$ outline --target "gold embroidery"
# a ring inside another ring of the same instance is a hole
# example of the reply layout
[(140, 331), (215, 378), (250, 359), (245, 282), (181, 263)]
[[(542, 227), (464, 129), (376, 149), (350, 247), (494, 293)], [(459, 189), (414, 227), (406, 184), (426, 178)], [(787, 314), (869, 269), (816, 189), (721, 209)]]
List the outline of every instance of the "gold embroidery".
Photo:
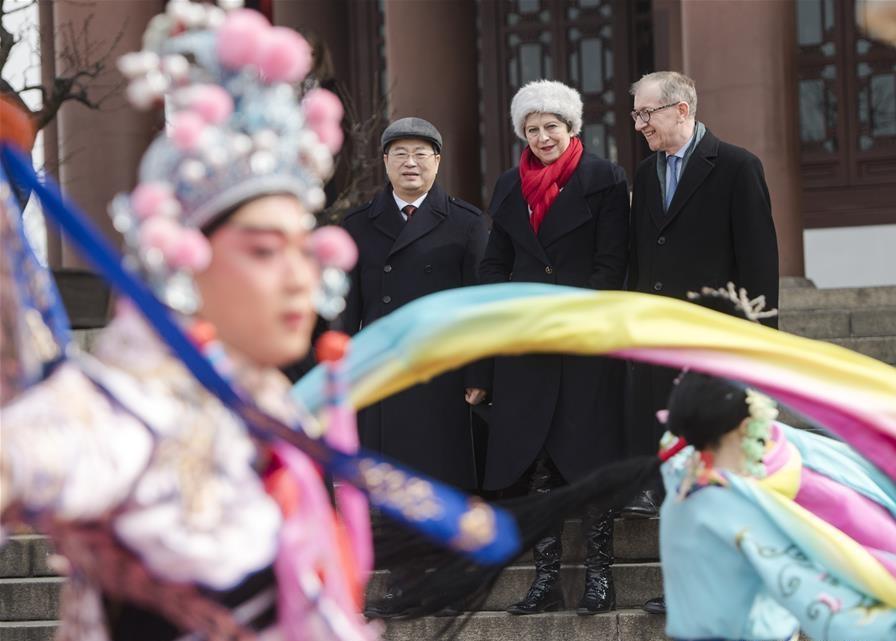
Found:
[(409, 476), (402, 471), (387, 463), (378, 463), (370, 459), (363, 459), (358, 463), (358, 468), (372, 497), (379, 503), (400, 511), (405, 518), (415, 521), (422, 521), (443, 517), (444, 511), (441, 502), (435, 494), (431, 484), (421, 479)]
[(24, 316), (26, 324), (33, 340), (34, 347), (40, 359), (44, 362), (48, 362), (58, 357), (60, 353), (59, 347), (54, 339), (51, 331), (44, 322), (40, 313), (35, 309), (28, 309)]
[(469, 502), (469, 508), (459, 519), (459, 533), (452, 543), (454, 547), (466, 551), (478, 550), (494, 541), (496, 534), (495, 514), (493, 508), (477, 498), (471, 498)]

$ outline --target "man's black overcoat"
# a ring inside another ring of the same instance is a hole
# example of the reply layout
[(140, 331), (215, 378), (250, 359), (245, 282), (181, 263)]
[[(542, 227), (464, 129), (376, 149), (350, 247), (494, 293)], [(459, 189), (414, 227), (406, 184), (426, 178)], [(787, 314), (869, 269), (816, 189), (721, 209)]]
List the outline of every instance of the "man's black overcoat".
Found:
[[(721, 141), (708, 130), (695, 148), (682, 174), (668, 212), (663, 211), (657, 166), (658, 154), (653, 154), (638, 166), (633, 189), (630, 269), (627, 286), (630, 290), (680, 298), (705, 286), (722, 288), (730, 281), (746, 289), (751, 298), (764, 295), (769, 309), (778, 305), (778, 251), (769, 195), (761, 162), (749, 151)], [(656, 411), (665, 407), (676, 372), (670, 369), (632, 363), (629, 370), (630, 379), (628, 400), (627, 447), (629, 454), (654, 454), (663, 429), (655, 418)], [(775, 318), (765, 323), (776, 327)]]
[[(346, 215), (343, 225), (359, 247), (359, 261), (351, 276), (351, 288), (343, 318), (345, 330), (351, 334), (403, 305), (428, 294), (452, 288), (477, 284), (477, 271), (487, 238), (487, 223), (477, 208), (447, 194), (435, 184), (409, 222), (405, 223), (394, 200), (391, 188), (388, 184), (372, 201)], [(444, 374), (425, 384), (415, 386), (360, 412), (358, 422), (361, 441), (364, 446), (383, 453), (432, 476), (461, 487), (474, 488), (476, 484), (469, 406), (465, 401), (466, 369)]]
[[(484, 386), (490, 388), (493, 401), (489, 419), (489, 436), (484, 488), (502, 489), (516, 482), (544, 447), (567, 481), (577, 479), (601, 464), (619, 458), (624, 364), (603, 358), (550, 354), (495, 358), (492, 378)], [(511, 169), (498, 178), (489, 211), (494, 224), (480, 269), (480, 282), (537, 282), (606, 290), (621, 290), (626, 270), (629, 226), (629, 195), (624, 172), (616, 165), (586, 152), (572, 177), (554, 201), (536, 235), (530, 226), (528, 206), (522, 194), (518, 168)]]

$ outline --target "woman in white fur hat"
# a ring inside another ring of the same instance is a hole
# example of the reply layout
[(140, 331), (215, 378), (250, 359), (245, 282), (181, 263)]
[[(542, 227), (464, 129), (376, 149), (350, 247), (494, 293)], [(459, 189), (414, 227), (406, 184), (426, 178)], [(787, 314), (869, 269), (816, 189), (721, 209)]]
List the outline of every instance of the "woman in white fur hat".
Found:
[[(606, 290), (622, 289), (627, 266), (629, 222), (629, 196), (625, 174), (618, 165), (584, 151), (580, 138), (583, 104), (577, 91), (559, 82), (542, 80), (524, 85), (512, 100), (511, 117), (515, 133), (527, 143), (518, 166), (503, 173), (497, 181), (489, 209), (494, 223), (480, 273), (482, 283), (515, 281), (549, 283)], [(495, 359), (493, 373), (484, 385), (493, 400), (484, 486), (489, 491), (521, 486), (532, 492), (544, 492), (584, 476), (597, 466), (621, 458), (622, 364), (598, 357), (559, 355), (528, 355)], [(582, 615), (614, 609), (615, 595), (610, 568), (612, 561), (612, 515), (590, 515), (586, 522), (586, 590), (576, 609)], [(513, 614), (525, 614), (564, 608), (560, 586), (561, 532), (557, 531), (535, 546), (536, 577), (526, 597), (508, 610)]]

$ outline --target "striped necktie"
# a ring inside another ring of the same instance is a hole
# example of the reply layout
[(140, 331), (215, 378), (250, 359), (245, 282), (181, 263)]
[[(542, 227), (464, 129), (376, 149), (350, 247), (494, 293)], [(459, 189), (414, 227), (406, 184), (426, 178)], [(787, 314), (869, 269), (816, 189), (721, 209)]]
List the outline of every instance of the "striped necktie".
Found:
[(401, 211), (405, 214), (408, 222), (410, 221), (414, 214), (417, 209), (414, 205), (408, 204), (403, 207)]

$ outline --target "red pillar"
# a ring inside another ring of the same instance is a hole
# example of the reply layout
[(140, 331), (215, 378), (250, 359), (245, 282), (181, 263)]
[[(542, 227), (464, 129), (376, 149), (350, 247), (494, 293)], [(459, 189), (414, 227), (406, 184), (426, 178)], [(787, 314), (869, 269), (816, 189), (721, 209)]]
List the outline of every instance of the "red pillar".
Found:
[(749, 149), (762, 160), (770, 193), (778, 237), (781, 276), (802, 276), (804, 272), (802, 206), (800, 189), (795, 26), (795, 4), (787, 1), (727, 0), (681, 0), (681, 23), (682, 71), (695, 79), (698, 95), (698, 118), (723, 140)]

